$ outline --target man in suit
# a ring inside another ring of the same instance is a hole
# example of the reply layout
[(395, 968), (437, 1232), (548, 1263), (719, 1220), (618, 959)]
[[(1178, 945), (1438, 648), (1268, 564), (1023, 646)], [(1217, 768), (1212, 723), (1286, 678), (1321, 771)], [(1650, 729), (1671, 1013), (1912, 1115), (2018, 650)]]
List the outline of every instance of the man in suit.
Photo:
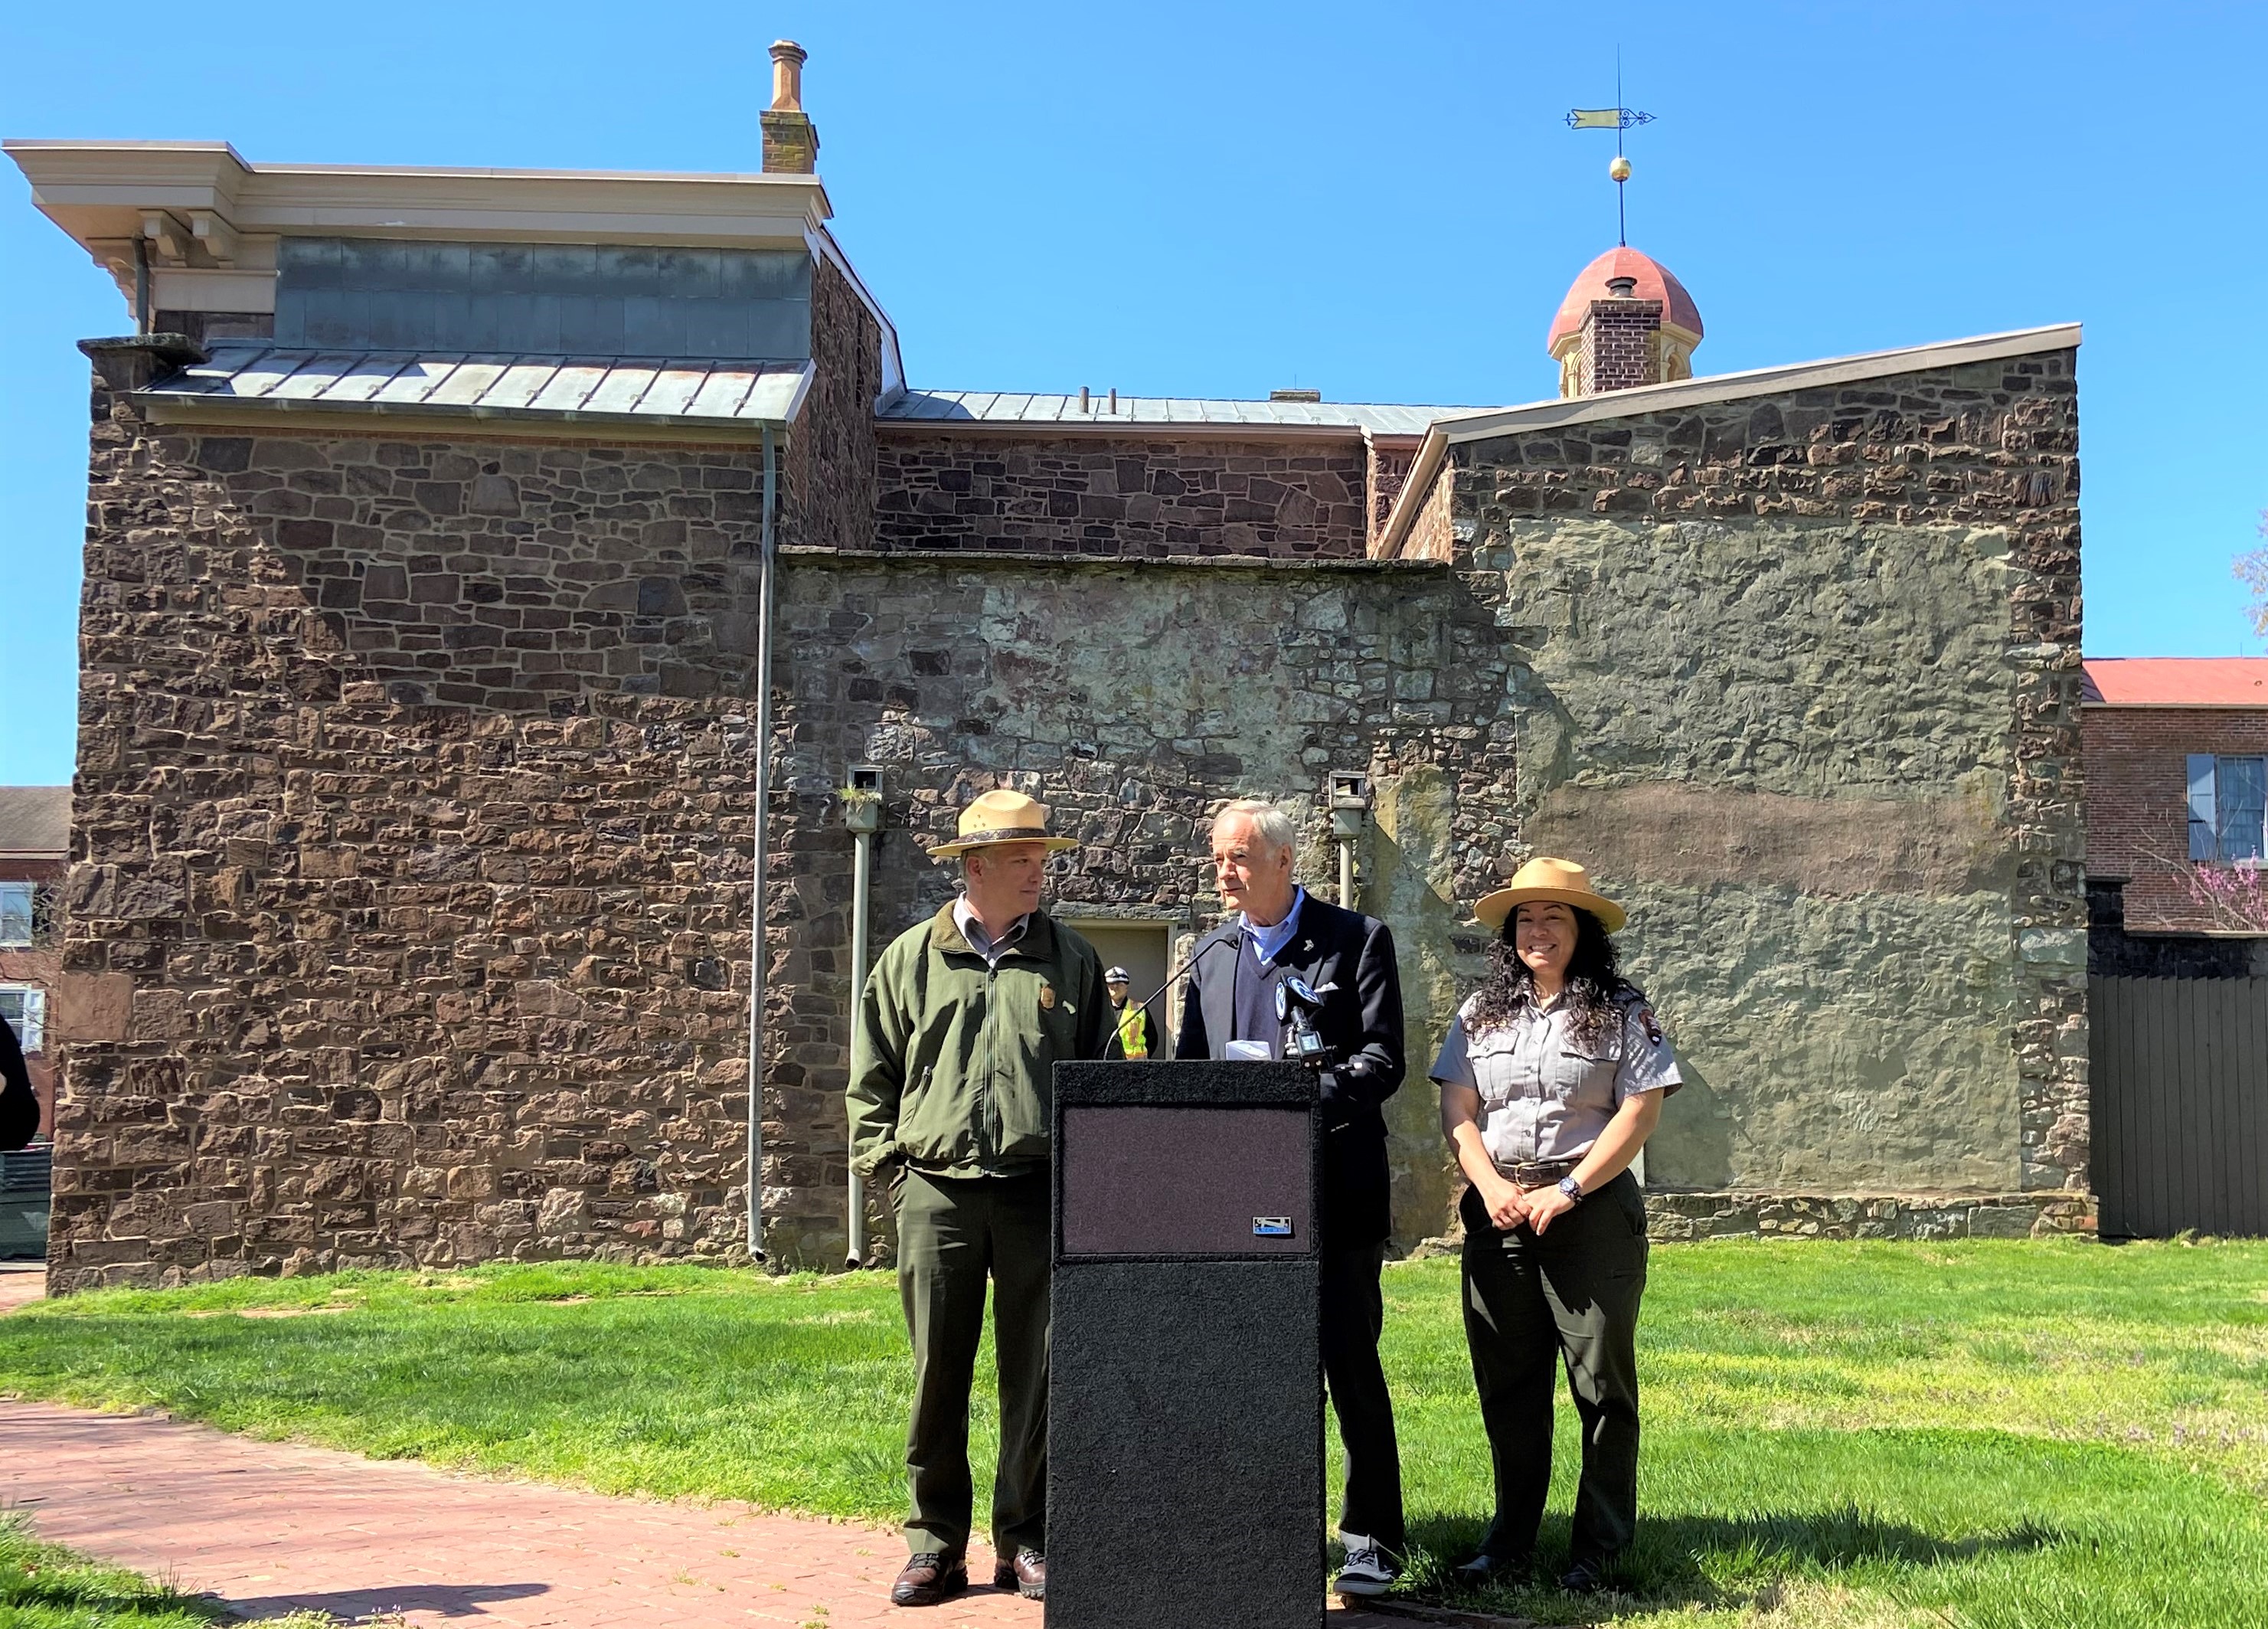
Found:
[(1282, 812), (1258, 800), (1239, 800), (1221, 810), (1211, 827), (1211, 855), (1219, 893), (1234, 914), (1192, 950), (1175, 1056), (1223, 1059), (1264, 1044), (1270, 1058), (1284, 1058), (1285, 1027), (1276, 1017), (1276, 989), (1288, 975), (1304, 978), (1322, 998), (1313, 1021), (1334, 1065), (1323, 1099), (1322, 1341), (1326, 1380), (1347, 1454), (1340, 1533), (1348, 1558), (1334, 1585), (1342, 1595), (1381, 1595), (1392, 1583), (1406, 1541), (1392, 1406), (1377, 1351), (1382, 1320), (1381, 1272), (1389, 1227), (1389, 1183), (1382, 1104), (1401, 1085), (1405, 1069), (1402, 1000), (1392, 937), (1384, 924), (1311, 896), (1292, 878), (1296, 829)]

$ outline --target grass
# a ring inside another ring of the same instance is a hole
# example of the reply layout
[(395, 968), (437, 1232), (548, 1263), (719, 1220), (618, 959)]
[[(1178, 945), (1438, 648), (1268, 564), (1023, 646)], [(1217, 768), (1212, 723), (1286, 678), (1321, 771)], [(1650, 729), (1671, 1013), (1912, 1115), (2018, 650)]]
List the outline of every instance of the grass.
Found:
[(129, 1571), (93, 1562), (59, 1546), (40, 1544), (20, 1515), (0, 1515), (0, 1629), (204, 1629), (226, 1614), (211, 1602), (182, 1595)]
[[(1641, 1336), (1646, 1418), (1641, 1531), (1623, 1595), (1580, 1603), (1546, 1588), (1458, 1599), (1559, 1624), (1966, 1625), (2005, 1629), (2268, 1624), (2268, 1245), (1976, 1242), (1940, 1244), (1727, 1242), (1656, 1249)], [(158, 1405), (239, 1431), (624, 1492), (718, 1497), (886, 1522), (900, 1515), (906, 1347), (892, 1284), (873, 1276), (775, 1280), (711, 1268), (506, 1265), (449, 1275), (365, 1274), (81, 1296), (0, 1319), (0, 1389), (101, 1406)], [(1445, 1570), (1473, 1545), (1488, 1514), (1487, 1469), (1458, 1322), (1455, 1264), (1435, 1260), (1390, 1268), (1385, 1353), (1399, 1413), (1418, 1594), (1452, 1598)], [(1564, 1550), (1577, 1453), (1564, 1407), (1544, 1552)], [(979, 1456), (990, 1454), (991, 1403), (980, 1390), (974, 1425)]]

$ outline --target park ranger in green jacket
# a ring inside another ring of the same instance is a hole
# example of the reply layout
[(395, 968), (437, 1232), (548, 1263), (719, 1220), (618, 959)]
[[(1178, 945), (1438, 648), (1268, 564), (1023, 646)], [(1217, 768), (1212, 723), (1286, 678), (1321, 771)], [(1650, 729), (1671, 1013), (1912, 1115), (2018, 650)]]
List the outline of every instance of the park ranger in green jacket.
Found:
[(1052, 1068), (1057, 1062), (1101, 1058), (1111, 1030), (1100, 956), (1083, 938), (1050, 918), (1038, 905), (1049, 854), (1077, 845), (1047, 831), (1048, 807), (1018, 792), (992, 791), (963, 809), (955, 840), (929, 851), (962, 863), (966, 889), (954, 903), (898, 937), (878, 961), (861, 994), (847, 1095), (853, 1167), (887, 1181), (896, 1209), (900, 1286), (915, 1358), (915, 1391), (908, 1449), (911, 1510), (906, 1530), (910, 1558), (891, 1590), (897, 1605), (932, 1604), (964, 1589), (973, 1497), (967, 1448), (968, 1404), (989, 1276), (992, 1281), (1001, 1424), (991, 1525), (996, 1587), (1043, 1599)]

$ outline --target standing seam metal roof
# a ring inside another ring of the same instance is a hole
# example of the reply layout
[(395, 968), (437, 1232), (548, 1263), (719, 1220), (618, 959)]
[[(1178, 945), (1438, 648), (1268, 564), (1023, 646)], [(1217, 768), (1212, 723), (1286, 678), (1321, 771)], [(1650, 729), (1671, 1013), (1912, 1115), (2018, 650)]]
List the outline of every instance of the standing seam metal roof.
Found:
[(797, 416), (814, 370), (808, 362), (585, 357), (546, 355), (334, 351), (224, 343), (213, 346), (209, 362), (188, 365), (138, 393), (156, 400), (228, 405), (339, 409), (382, 413), (512, 416), (648, 424), (784, 424)]
[(1101, 429), (1116, 427), (1263, 426), (1367, 431), (1373, 434), (1419, 436), (1439, 418), (1488, 409), (1466, 407), (1120, 396), (1114, 414), (1107, 394), (1093, 394), (1084, 411), (1076, 394), (1037, 394), (976, 391), (908, 391), (879, 405), (876, 416), (885, 423), (954, 424), (1055, 424)]

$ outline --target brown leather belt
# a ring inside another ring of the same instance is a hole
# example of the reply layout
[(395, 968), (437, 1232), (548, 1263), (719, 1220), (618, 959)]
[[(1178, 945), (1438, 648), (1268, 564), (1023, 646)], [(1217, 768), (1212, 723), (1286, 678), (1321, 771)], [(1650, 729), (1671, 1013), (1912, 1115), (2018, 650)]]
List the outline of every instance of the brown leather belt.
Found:
[(1556, 1185), (1573, 1172), (1580, 1162), (1579, 1159), (1557, 1161), (1515, 1165), (1506, 1174), (1510, 1181), (1523, 1191)]

